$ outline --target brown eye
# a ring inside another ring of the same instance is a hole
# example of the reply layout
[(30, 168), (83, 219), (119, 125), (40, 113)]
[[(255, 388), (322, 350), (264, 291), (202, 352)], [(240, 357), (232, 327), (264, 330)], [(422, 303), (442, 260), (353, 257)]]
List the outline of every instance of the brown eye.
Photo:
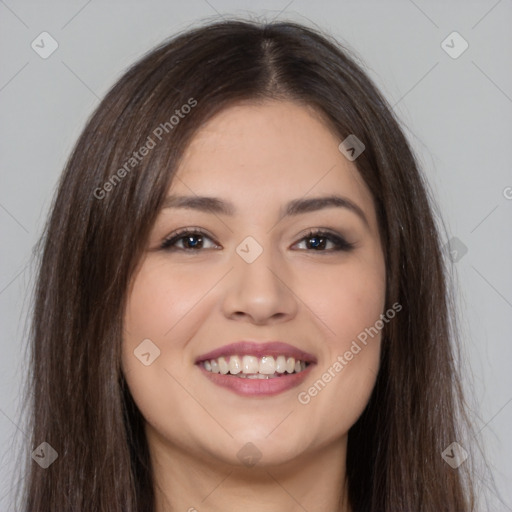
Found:
[[(300, 243), (305, 242), (306, 244), (306, 249), (318, 252), (345, 251), (351, 251), (355, 246), (355, 244), (347, 242), (344, 238), (326, 231), (312, 231), (302, 239)], [(331, 249), (327, 248), (330, 243)]]
[[(202, 249), (213, 248), (209, 247), (205, 247), (205, 241), (212, 239), (201, 230), (187, 228), (171, 235), (162, 242), (161, 247), (164, 250), (198, 251)], [(212, 247), (218, 247), (214, 242)]]

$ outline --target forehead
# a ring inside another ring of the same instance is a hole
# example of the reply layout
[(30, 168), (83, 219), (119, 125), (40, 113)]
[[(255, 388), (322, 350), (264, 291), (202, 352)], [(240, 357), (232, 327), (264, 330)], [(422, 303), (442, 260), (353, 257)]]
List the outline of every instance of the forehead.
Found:
[(339, 193), (359, 202), (362, 208), (372, 208), (372, 198), (354, 163), (347, 160), (338, 149), (340, 141), (320, 115), (312, 108), (288, 101), (269, 101), (259, 103), (246, 102), (228, 107), (216, 115), (200, 128), (191, 141), (185, 152), (171, 187), (171, 192), (224, 197), (229, 197), (232, 202), (247, 204), (282, 202), (300, 197)]

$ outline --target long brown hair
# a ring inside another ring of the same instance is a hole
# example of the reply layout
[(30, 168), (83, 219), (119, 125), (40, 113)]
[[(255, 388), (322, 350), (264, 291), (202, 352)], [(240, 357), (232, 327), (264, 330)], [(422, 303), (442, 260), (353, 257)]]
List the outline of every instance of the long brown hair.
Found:
[[(466, 463), (454, 470), (442, 459), (441, 452), (460, 437), (462, 394), (454, 363), (453, 318), (446, 270), (428, 186), (389, 105), (348, 50), (324, 34), (294, 23), (263, 23), (234, 20), (214, 23), (188, 30), (151, 51), (125, 73), (106, 96), (87, 123), (63, 173), (43, 237), (33, 315), (31, 369), (32, 447), (48, 442), (59, 454), (58, 460), (45, 470), (33, 462), (26, 482), (25, 511), (141, 512), (154, 510), (153, 477), (141, 415), (128, 392), (120, 366), (124, 310), (131, 277), (145, 247), (146, 240), (187, 143), (205, 121), (236, 100), (287, 99), (316, 108), (341, 141), (353, 133), (366, 147), (355, 163), (374, 198), (387, 269), (386, 307), (399, 302), (403, 311), (384, 327), (381, 366), (374, 391), (364, 412), (349, 433), (347, 464), (350, 502), (354, 511), (382, 512), (439, 511), (456, 512), (472, 510), (472, 483), (465, 475)], [(151, 146), (149, 139), (155, 142), (143, 158), (130, 160), (139, 148)], [(177, 109), (188, 113), (170, 121)]]

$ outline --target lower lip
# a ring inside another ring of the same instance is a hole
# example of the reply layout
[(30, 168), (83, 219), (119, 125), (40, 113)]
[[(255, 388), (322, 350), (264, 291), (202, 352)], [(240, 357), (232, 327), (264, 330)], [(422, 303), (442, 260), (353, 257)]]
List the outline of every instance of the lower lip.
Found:
[(235, 393), (242, 396), (256, 396), (260, 397), (277, 395), (293, 388), (299, 385), (305, 380), (314, 364), (309, 364), (306, 369), (298, 373), (290, 374), (285, 374), (281, 377), (277, 377), (268, 379), (251, 379), (225, 375), (218, 373), (209, 372), (200, 365), (198, 367), (208, 379), (218, 386), (226, 388)]

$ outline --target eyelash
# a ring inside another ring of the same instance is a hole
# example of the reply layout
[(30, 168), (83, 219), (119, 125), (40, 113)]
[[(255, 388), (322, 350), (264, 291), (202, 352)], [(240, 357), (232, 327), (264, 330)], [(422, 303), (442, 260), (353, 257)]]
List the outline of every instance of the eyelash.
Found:
[[(328, 231), (320, 229), (312, 229), (308, 234), (301, 238), (300, 242), (314, 238), (325, 238), (334, 243), (335, 247), (336, 248), (318, 251), (314, 249), (309, 249), (309, 251), (320, 252), (335, 252), (342, 251), (349, 252), (355, 248), (355, 244), (348, 242), (340, 236)], [(201, 249), (183, 248), (178, 248), (174, 246), (176, 242), (192, 235), (198, 235), (203, 236), (213, 241), (210, 236), (201, 229), (197, 228), (185, 228), (168, 236), (162, 243), (160, 248), (166, 251), (199, 252)]]

